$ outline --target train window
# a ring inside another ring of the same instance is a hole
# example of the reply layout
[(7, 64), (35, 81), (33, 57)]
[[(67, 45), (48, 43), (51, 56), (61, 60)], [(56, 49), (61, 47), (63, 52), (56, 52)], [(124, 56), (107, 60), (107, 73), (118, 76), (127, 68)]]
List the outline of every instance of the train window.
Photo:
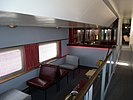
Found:
[(49, 60), (57, 57), (58, 55), (58, 42), (51, 42), (53, 43), (48, 43), (40, 44), (39, 47), (39, 62), (41, 62)]
[(23, 51), (21, 47), (17, 47), (15, 48), (1, 49), (0, 50), (0, 79), (6, 78), (20, 72), (20, 71), (24, 70), (23, 65), (23, 52), (21, 51)]

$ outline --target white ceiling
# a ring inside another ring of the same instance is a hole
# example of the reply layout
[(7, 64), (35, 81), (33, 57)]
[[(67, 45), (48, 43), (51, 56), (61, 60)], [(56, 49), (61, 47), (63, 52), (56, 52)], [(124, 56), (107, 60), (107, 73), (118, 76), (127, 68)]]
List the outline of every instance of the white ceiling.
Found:
[(77, 22), (63, 20), (47, 17), (43, 17), (30, 15), (17, 13), (9, 12), (7, 12), (3, 11), (5, 12), (0, 11), (0, 23), (1, 27), (3, 25), (14, 26), (12, 25), (23, 26), (31, 26), (46, 27), (54, 27), (59, 28), (61, 27), (66, 28), (70, 28), (70, 27), (74, 28), (78, 27), (77, 28), (81, 27), (80, 28), (88, 27), (89, 28), (94, 28), (98, 27), (96, 25), (88, 24)]
[(113, 11), (115, 14), (116, 12), (119, 18), (127, 19), (132, 18), (133, 10), (133, 0), (105, 0), (103, 1), (108, 2), (107, 5), (110, 5), (108, 4), (109, 2), (115, 11)]
[[(0, 0), (0, 24), (3, 25), (15, 24), (25, 26), (40, 26), (44, 27), (49, 26), (47, 27), (54, 26), (58, 26), (56, 27), (63, 25), (68, 26), (76, 23), (77, 26), (78, 22), (80, 26), (82, 22), (83, 23), (88, 24), (93, 24), (103, 26), (108, 26), (112, 24), (115, 21), (116, 17), (114, 14), (107, 6), (103, 1), (103, 0), (62, 0)], [(42, 17), (37, 17), (40, 16)]]
[(108, 26), (114, 22), (116, 18), (120, 18), (127, 19), (132, 18), (133, 10), (133, 0), (77, 0), (50, 0), (24, 0), (0, 0), (0, 25), (6, 25), (15, 24), (19, 26), (31, 26), (50, 27), (85, 27), (83, 26), (90, 27), (86, 24), (92, 24), (104, 26)]
[[(77, 23), (75, 24), (74, 22), (78, 22), (90, 24), (96, 24), (106, 26), (110, 25), (116, 18), (115, 19), (115, 15), (120, 18), (127, 19), (132, 18), (133, 10), (133, 0), (79, 0), (79, 2), (77, 2), (74, 0), (71, 1), (71, 4), (69, 4), (68, 5), (69, 0), (61, 2), (60, 0), (57, 0), (53, 3), (52, 4), (53, 0), (48, 0), (50, 1), (44, 0), (46, 4), (43, 4), (43, 0), (37, 0), (37, 2), (41, 1), (41, 3), (39, 3), (44, 5), (33, 5), (37, 3), (35, 2), (34, 4), (32, 1), (31, 6), (29, 2), (22, 0), (21, 2), (17, 0), (13, 0), (10, 2), (9, 3), (10, 0), (1, 0), (0, 3), (0, 10), (3, 11), (16, 12), (14, 13), (10, 13), (4, 12), (6, 13), (0, 12), (0, 24), (2, 25), (6, 25), (12, 23), (19, 24), (17, 25), (38, 26), (58, 26), (65, 25), (63, 26), (76, 25), (77, 27)], [(103, 4), (105, 3), (102, 1), (108, 1), (108, 3)], [(38, 15), (42, 16), (41, 18), (36, 16)], [(57, 22), (59, 21), (56, 19), (61, 19), (61, 21)], [(31, 14), (25, 16), (24, 14)], [(112, 11), (115, 14), (113, 16)], [(78, 24), (82, 26), (84, 24)], [(45, 15), (48, 16), (50, 17), (45, 17)], [(108, 7), (111, 9), (110, 11), (108, 8)], [(31, 15), (36, 15), (34, 16), (29, 16)], [(63, 20), (67, 20), (65, 21), (63, 23)], [(18, 14), (18, 13), (22, 13), (23, 14)], [(108, 4), (109, 2), (110, 4), (110, 5)], [(110, 7), (111, 5), (112, 7), (112, 8)], [(23, 3), (26, 2), (28, 3)], [(60, 5), (55, 5), (58, 4)]]

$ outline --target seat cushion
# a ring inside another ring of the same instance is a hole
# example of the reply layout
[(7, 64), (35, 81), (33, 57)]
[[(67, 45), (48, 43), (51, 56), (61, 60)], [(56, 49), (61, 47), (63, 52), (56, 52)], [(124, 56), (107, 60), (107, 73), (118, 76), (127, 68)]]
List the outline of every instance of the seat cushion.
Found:
[(73, 70), (79, 67), (74, 65), (68, 64), (61, 64), (63, 65), (59, 65), (59, 67), (67, 69)]
[(31, 100), (31, 96), (30, 95), (20, 91), (16, 89), (13, 89), (9, 90), (1, 94), (0, 95), (0, 100)]
[(34, 78), (30, 80), (27, 81), (27, 85), (38, 88), (44, 90), (48, 88), (55, 83), (53, 82), (55, 81), (46, 81), (41, 79), (37, 77), (35, 78)]

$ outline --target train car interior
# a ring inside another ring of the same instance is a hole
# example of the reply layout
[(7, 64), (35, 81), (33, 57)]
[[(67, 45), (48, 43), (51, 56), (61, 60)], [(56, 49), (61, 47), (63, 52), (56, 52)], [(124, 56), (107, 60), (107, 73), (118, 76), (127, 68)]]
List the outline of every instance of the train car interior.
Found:
[(133, 100), (133, 94), (132, 96), (133, 87), (132, 82), (133, 84), (133, 65), (132, 61), (133, 49), (133, 1), (131, 0), (26, 0), (0, 0), (0, 100)]

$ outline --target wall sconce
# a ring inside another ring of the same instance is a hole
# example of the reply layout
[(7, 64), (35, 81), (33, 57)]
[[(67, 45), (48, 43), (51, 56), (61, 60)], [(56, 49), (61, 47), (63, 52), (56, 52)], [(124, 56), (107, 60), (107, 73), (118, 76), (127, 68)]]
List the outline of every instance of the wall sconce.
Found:
[(7, 26), (10, 28), (16, 28), (18, 26), (14, 24), (11, 24)]

